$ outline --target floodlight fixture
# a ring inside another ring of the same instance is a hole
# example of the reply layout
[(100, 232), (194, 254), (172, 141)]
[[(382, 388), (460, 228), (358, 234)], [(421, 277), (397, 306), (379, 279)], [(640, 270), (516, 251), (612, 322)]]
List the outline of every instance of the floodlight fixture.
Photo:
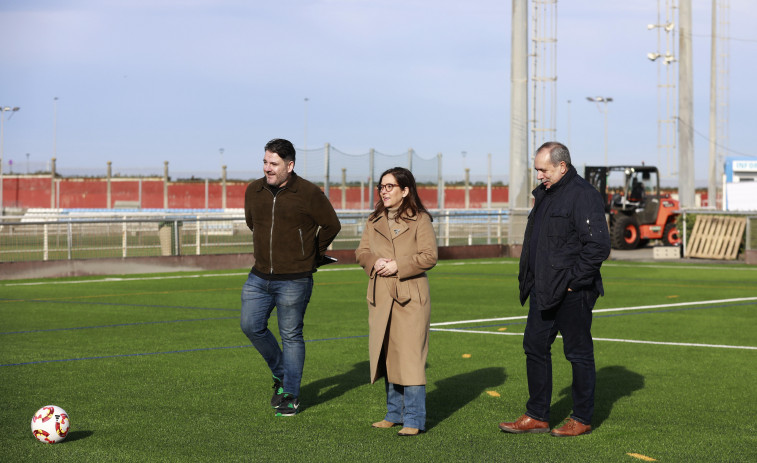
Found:
[[(598, 111), (603, 114), (604, 118), (604, 156), (605, 166), (609, 165), (608, 164), (608, 109), (607, 104), (613, 101), (612, 97), (595, 96), (597, 97), (587, 97), (587, 101), (596, 103)], [(599, 103), (604, 103), (604, 110), (600, 104)]]
[(606, 103), (611, 102), (614, 100), (610, 97), (606, 97), (599, 96), (595, 97), (587, 97), (587, 100), (591, 102), (602, 103)]
[(648, 24), (646, 29), (651, 30), (657, 28), (662, 28), (667, 32), (671, 32), (675, 27), (675, 23), (673, 22), (669, 22), (671, 23), (663, 24)]

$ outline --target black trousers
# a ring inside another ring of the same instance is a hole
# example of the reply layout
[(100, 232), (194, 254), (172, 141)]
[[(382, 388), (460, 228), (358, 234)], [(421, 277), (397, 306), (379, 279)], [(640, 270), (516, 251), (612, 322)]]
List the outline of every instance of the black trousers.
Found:
[(596, 377), (593, 342), (591, 335), (592, 309), (598, 296), (593, 290), (569, 291), (560, 305), (553, 309), (542, 311), (534, 302), (534, 297), (530, 297), (530, 305), (523, 343), (526, 358), (529, 395), (526, 414), (532, 418), (542, 421), (549, 421), (549, 415), (552, 392), (552, 374), (551, 347), (558, 333), (562, 335), (565, 358), (571, 363), (573, 380), (572, 385), (573, 412), (570, 417), (584, 424), (591, 424), (594, 408), (594, 400)]

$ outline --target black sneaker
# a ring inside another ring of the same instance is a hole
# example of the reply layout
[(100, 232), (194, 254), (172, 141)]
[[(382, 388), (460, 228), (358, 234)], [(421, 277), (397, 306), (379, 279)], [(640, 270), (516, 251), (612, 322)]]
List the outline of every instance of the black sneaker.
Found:
[(277, 407), (281, 403), (284, 396), (283, 387), (283, 383), (280, 379), (273, 375), (273, 382), (274, 380), (273, 388), (274, 392), (270, 402), (272, 407)]
[(284, 394), (284, 397), (279, 405), (275, 409), (275, 416), (292, 416), (296, 415), (299, 407), (299, 400), (295, 397), (290, 394)]

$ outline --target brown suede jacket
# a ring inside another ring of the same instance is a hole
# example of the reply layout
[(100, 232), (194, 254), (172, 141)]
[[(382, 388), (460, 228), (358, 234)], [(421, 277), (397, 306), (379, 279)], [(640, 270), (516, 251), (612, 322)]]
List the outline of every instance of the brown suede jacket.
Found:
[(255, 262), (253, 268), (262, 274), (277, 275), (312, 273), (316, 267), (316, 258), (325, 252), (340, 230), (341, 225), (334, 209), (329, 200), (318, 186), (292, 173), (285, 186), (274, 194), (263, 178), (251, 182), (246, 189), (245, 198), (245, 212), (246, 222), (253, 234), (253, 241)]

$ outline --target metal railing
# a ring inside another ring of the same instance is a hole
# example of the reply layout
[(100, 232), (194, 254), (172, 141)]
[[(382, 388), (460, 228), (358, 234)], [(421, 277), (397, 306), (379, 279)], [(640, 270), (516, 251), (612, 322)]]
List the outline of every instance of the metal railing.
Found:
[[(251, 253), (253, 249), (251, 233), (242, 215), (214, 215), (192, 214), (112, 218), (70, 217), (27, 221), (20, 218), (0, 221), (0, 262), (41, 261), (108, 258), (129, 258), (133, 257)], [(463, 211), (431, 211), (439, 246), (486, 244), (505, 244), (509, 243), (508, 210), (471, 210)], [(369, 211), (338, 213), (343, 228), (332, 244), (332, 249), (354, 249), (358, 246)]]
[[(241, 210), (228, 213), (214, 213), (169, 211), (137, 214), (128, 217), (71, 215), (4, 218), (0, 222), (0, 262), (43, 261), (154, 256), (199, 255), (249, 253), (253, 252), (252, 237)], [(438, 246), (493, 244), (521, 244), (528, 210), (506, 210), (431, 210)], [(339, 211), (342, 230), (332, 244), (332, 249), (355, 249), (358, 245), (370, 211)], [(746, 216), (745, 250), (757, 250), (757, 216), (752, 213), (737, 213)], [(724, 214), (707, 210), (684, 210), (683, 219), (698, 214)]]

